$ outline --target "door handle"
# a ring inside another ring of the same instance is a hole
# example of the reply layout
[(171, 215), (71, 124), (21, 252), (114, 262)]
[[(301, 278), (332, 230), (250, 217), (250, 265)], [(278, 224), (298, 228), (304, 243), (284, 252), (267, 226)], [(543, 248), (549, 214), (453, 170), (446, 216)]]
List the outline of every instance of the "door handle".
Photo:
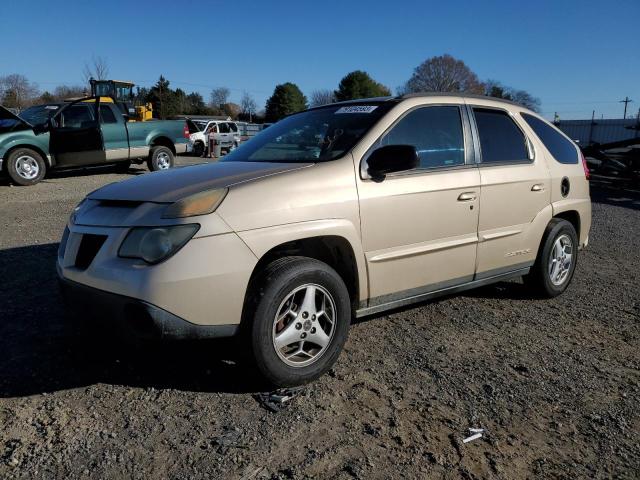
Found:
[(458, 201), (472, 201), (476, 199), (476, 195), (475, 192), (463, 192), (465, 193), (461, 193), (458, 197)]
[(543, 191), (544, 189), (544, 185), (542, 184), (535, 184), (531, 187), (531, 191), (536, 192)]

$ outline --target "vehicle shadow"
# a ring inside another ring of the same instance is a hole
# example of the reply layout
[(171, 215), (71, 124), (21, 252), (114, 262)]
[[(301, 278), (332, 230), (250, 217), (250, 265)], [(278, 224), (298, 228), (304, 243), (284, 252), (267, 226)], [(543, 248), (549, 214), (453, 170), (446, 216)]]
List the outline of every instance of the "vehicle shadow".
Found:
[(104, 383), (142, 387), (167, 388), (191, 391), (242, 393), (263, 391), (268, 388), (251, 368), (238, 360), (237, 342), (230, 340), (152, 344), (130, 347), (110, 338), (92, 338), (79, 341), (66, 317), (62, 300), (58, 288), (55, 266), (58, 244), (48, 244), (0, 250), (0, 338), (0, 398), (25, 396)]

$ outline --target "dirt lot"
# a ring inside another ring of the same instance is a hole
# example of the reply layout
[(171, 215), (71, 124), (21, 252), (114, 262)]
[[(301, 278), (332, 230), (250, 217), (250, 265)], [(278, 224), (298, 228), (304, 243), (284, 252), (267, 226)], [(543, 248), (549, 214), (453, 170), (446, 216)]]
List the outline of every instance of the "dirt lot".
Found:
[[(61, 174), (29, 189), (0, 184), (0, 478), (283, 478), (638, 478), (640, 467), (640, 274), (640, 193), (593, 187), (593, 224), (590, 247), (580, 255), (575, 280), (565, 295), (553, 300), (533, 300), (519, 282), (504, 283), (354, 323), (344, 354), (332, 372), (305, 390), (278, 414), (266, 411), (252, 395), (264, 388), (251, 371), (230, 361), (231, 342), (160, 346), (131, 351), (112, 344), (91, 343), (88, 353), (75, 348), (57, 291), (54, 261), (58, 240), (69, 213), (85, 194), (102, 185), (145, 171), (132, 169), (127, 176), (104, 171)], [(463, 444), (469, 426), (487, 428), (486, 438)]]

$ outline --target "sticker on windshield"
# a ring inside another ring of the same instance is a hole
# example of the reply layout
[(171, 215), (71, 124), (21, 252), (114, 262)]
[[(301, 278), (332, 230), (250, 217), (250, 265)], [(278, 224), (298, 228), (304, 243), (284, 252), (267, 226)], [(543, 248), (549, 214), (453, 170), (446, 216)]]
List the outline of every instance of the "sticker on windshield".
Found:
[(58, 106), (50, 105), (52, 106), (45, 106), (45, 109), (52, 110), (57, 110), (58, 108)]
[(373, 112), (378, 106), (372, 106), (358, 105), (356, 106), (348, 106), (342, 107), (335, 112), (335, 114), (350, 114), (369, 113)]

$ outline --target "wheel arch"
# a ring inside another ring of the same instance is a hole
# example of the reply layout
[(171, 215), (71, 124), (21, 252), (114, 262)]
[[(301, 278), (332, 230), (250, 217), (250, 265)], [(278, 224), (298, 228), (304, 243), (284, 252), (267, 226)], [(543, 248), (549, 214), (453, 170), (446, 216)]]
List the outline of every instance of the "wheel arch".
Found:
[(251, 276), (251, 281), (267, 265), (276, 259), (288, 256), (301, 256), (315, 259), (327, 264), (337, 272), (344, 281), (353, 303), (359, 296), (359, 282), (357, 266), (353, 249), (346, 238), (334, 235), (324, 235), (320, 236), (303, 238), (283, 243), (272, 248), (263, 255), (258, 261)]
[(576, 210), (568, 210), (560, 212), (554, 212), (554, 218), (561, 219), (565, 220), (572, 224), (576, 232), (578, 239), (580, 239), (581, 225), (580, 213)]
[(11, 153), (17, 149), (26, 148), (34, 151), (40, 155), (45, 163), (46, 168), (48, 169), (54, 166), (55, 164), (54, 160), (48, 155), (39, 147), (35, 145), (30, 144), (26, 144), (20, 143), (21, 144), (12, 145), (8, 148), (3, 156), (4, 160), (2, 169), (6, 171), (7, 165), (7, 160)]
[(173, 141), (167, 137), (162, 135), (159, 135), (150, 140), (149, 143), (150, 149), (156, 146), (163, 146), (169, 148), (172, 152), (175, 157), (176, 151), (175, 145)]

